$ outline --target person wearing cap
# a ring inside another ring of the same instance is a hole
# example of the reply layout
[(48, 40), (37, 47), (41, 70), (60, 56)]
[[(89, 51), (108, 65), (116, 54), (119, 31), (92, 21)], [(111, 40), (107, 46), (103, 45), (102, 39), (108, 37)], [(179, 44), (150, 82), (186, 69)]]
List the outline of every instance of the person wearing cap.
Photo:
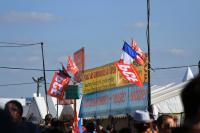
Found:
[(136, 110), (133, 115), (134, 128), (134, 132), (137, 133), (154, 133), (152, 132), (156, 133), (155, 132), (152, 125), (153, 119), (150, 119), (150, 116), (148, 111), (140, 110)]

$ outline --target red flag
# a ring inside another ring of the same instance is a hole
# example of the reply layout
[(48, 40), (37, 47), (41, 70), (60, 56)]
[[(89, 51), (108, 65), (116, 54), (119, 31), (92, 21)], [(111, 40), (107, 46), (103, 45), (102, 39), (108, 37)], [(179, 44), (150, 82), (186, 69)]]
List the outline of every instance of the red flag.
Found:
[(137, 53), (137, 55), (135, 59), (136, 62), (141, 65), (144, 66), (145, 54), (138, 46), (136, 41), (132, 39), (132, 46), (131, 46)]
[(84, 69), (85, 63), (84, 64), (85, 56), (84, 47), (82, 47), (82, 48), (75, 52), (74, 51), (73, 57), (74, 55), (74, 61), (79, 70), (79, 72), (75, 75), (74, 79), (76, 80), (74, 81), (81, 82), (83, 80), (82, 77)]
[(67, 71), (68, 71), (72, 72), (75, 76), (76, 72), (77, 74), (79, 70), (78, 69), (71, 56), (68, 56), (68, 60)]
[(64, 95), (64, 86), (68, 85), (69, 82), (71, 78), (67, 75), (66, 74), (64, 71), (58, 71), (60, 72), (55, 72), (49, 88), (48, 90), (48, 94), (53, 97), (55, 97), (61, 100), (63, 99)]
[(73, 133), (80, 133), (78, 126), (78, 121), (77, 112), (75, 110), (74, 116), (74, 120), (72, 128)]
[(124, 77), (126, 79), (131, 83), (138, 85), (139, 87), (143, 87), (143, 85), (139, 74), (137, 70), (133, 64), (126, 64), (118, 62), (115, 62), (115, 66), (117, 67), (120, 72)]

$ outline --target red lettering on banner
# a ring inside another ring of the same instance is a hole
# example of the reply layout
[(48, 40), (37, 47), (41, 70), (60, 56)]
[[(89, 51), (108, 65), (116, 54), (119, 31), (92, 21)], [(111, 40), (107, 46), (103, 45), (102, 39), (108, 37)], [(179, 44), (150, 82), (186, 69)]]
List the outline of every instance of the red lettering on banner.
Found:
[(124, 77), (126, 79), (131, 83), (133, 83), (139, 86), (139, 87), (143, 87), (143, 86), (140, 76), (138, 72), (133, 65), (134, 64), (127, 64), (116, 62), (115, 64), (119, 71)]
[(137, 91), (133, 91), (131, 94), (131, 100), (134, 101), (139, 100), (143, 100), (145, 97), (145, 90), (135, 90)]
[(109, 100), (109, 97), (107, 96), (100, 96), (100, 97), (88, 99), (84, 99), (83, 106), (85, 107), (89, 107), (101, 105), (107, 104)]
[(125, 101), (126, 92), (119, 92), (121, 93), (113, 94), (112, 95), (112, 101), (115, 103), (121, 103)]

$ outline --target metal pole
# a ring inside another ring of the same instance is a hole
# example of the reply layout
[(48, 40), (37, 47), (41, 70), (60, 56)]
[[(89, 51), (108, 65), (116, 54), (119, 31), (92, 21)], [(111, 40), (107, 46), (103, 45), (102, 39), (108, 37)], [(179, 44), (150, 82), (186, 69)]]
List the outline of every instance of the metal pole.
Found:
[(45, 67), (44, 57), (43, 46), (43, 42), (41, 42), (42, 58), (43, 64), (43, 73), (44, 81), (45, 91), (46, 101), (47, 113), (48, 115), (49, 110), (47, 96), (47, 91), (46, 80)]
[(37, 82), (37, 90), (36, 94), (37, 92), (37, 97), (39, 97), (39, 86), (40, 88), (39, 83), (39, 79)]
[(148, 107), (150, 110), (151, 102), (151, 76), (150, 73), (151, 75), (150, 70), (151, 66), (150, 65), (151, 61), (150, 50), (150, 23), (149, 25), (150, 17), (150, 0), (147, 0), (147, 28), (146, 33), (147, 39), (148, 53)]
[(59, 104), (58, 99), (57, 97), (57, 120), (59, 116), (58, 115), (58, 102)]
[(198, 63), (199, 74), (200, 76), (200, 60)]
[[(74, 104), (73, 105), (74, 105), (74, 120), (75, 120), (75, 117), (78, 117), (76, 116), (77, 114), (76, 110), (77, 110), (76, 107), (77, 106), (76, 99), (73, 99), (74, 100)], [(76, 83), (74, 82), (73, 85), (76, 85)], [(74, 122), (76, 122), (74, 121)], [(75, 123), (74, 124), (75, 124)]]
[(39, 96), (39, 92), (40, 84), (43, 80), (44, 82), (44, 77), (38, 77), (36, 80), (33, 76), (32, 78), (33, 80), (37, 85), (37, 91), (36, 92), (38, 98)]

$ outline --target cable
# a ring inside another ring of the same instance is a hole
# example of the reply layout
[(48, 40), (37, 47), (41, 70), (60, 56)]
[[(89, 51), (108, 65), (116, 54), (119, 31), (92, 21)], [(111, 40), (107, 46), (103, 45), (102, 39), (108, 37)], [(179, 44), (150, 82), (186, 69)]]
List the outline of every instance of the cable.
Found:
[[(180, 66), (166, 67), (159, 67), (153, 68), (151, 65), (150, 70), (156, 71), (157, 70), (174, 69), (179, 68), (191, 67), (195, 67), (199, 65), (186, 65), (184, 66)], [(31, 68), (24, 68), (20, 67), (22, 68), (18, 67), (12, 67), (0, 66), (0, 69), (15, 69), (19, 70), (34, 71), (43, 71), (43, 69)], [(44, 71), (58, 71), (60, 70), (52, 69), (47, 69)]]
[(5, 86), (3, 87), (7, 86), (11, 86), (22, 85), (35, 84), (34, 82), (29, 82), (31, 83), (21, 83), (9, 84), (0, 84), (0, 86)]
[[(24, 85), (35, 84), (35, 82), (28, 82), (26, 83), (20, 83), (6, 84), (0, 84), (0, 88), (1, 87), (13, 86)], [(47, 83), (45, 84), (49, 84), (51, 83)]]
[(0, 45), (0, 47), (6, 47), (4, 48), (9, 47), (27, 47), (36, 45), (40, 45), (42, 43), (38, 43), (24, 44), (20, 43), (8, 42), (2, 42), (1, 40), (0, 44), (8, 44), (6, 45)]
[(188, 66), (184, 66), (170, 67), (164, 67), (152, 68), (151, 66), (151, 68), (153, 71), (158, 70), (172, 69), (181, 68), (188, 67), (192, 67), (197, 66), (199, 65), (186, 65)]
[(7, 44), (20, 45), (38, 45), (42, 43), (20, 43), (10, 42), (6, 42), (0, 41), (0, 44)]
[[(0, 66), (0, 69), (10, 69), (23, 70), (37, 71), (43, 71), (43, 69), (31, 68), (24, 68), (16, 67), (12, 67)], [(44, 70), (47, 71), (60, 71), (58, 70)]]

